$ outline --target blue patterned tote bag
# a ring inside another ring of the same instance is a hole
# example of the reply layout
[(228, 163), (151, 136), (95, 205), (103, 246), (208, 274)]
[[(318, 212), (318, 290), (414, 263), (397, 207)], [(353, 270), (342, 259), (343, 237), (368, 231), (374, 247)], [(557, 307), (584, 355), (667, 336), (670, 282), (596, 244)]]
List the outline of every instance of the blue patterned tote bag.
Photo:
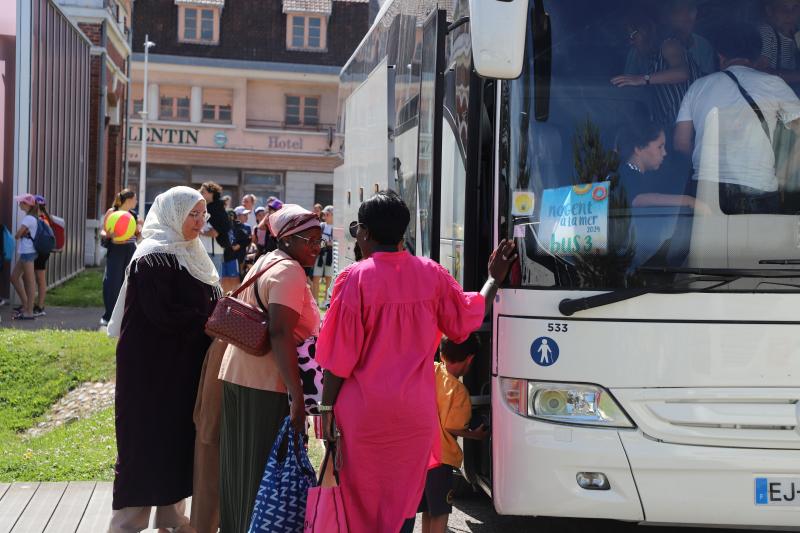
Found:
[[(297, 434), (287, 417), (284, 421), (269, 456), (256, 498), (248, 533), (259, 533), (263, 532), (276, 533), (303, 533), (304, 519), (308, 489), (316, 485), (316, 478), (314, 470), (308, 458), (301, 436)], [(286, 456), (283, 460), (279, 460), (279, 451), (284, 441), (288, 441)]]

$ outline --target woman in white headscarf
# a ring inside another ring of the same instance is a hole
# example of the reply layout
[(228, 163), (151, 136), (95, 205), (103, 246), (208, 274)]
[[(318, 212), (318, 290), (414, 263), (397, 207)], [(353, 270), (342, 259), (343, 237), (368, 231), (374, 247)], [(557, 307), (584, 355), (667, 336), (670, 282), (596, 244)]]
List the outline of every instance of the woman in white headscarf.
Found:
[[(264, 356), (251, 355), (234, 346), (228, 346), (222, 362), (219, 378), (223, 380), (220, 443), (221, 480), (220, 484), (221, 508), (220, 532), (239, 533), (247, 530), (258, 488), (270, 450), (286, 416), (290, 415), (295, 429), (305, 433), (305, 405), (298, 364), (298, 346), (318, 332), (320, 324), (319, 310), (306, 282), (304, 267), (312, 266), (320, 253), (321, 231), (318, 217), (297, 205), (287, 204), (269, 216), (269, 228), (278, 243), (278, 249), (261, 257), (249, 271), (245, 281), (266, 268), (270, 267), (254, 284), (241, 293), (240, 298), (254, 306), (259, 306), (255, 290), (270, 316), (269, 328), (272, 351)], [(291, 406), (287, 398), (287, 392), (292, 396)]]
[(120, 335), (116, 353), (116, 374), (115, 419), (118, 457), (116, 463), (110, 532), (137, 532), (147, 528), (152, 507), (157, 507), (154, 527), (183, 532), (192, 531), (184, 514), (185, 500), (192, 492), (193, 449), (195, 433), (192, 416), (203, 360), (211, 340), (204, 334), (204, 326), (220, 295), (218, 274), (198, 237), (207, 219), (206, 203), (200, 193), (188, 187), (175, 187), (157, 197), (146, 218), (142, 231), (143, 240), (135, 252), (109, 326), (109, 335)]

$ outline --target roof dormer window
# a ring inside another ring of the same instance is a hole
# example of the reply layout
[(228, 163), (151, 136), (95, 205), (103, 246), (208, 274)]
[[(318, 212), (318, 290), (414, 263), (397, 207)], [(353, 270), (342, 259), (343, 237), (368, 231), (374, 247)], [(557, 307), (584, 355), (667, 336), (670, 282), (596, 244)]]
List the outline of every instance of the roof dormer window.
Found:
[(219, 43), (221, 10), (224, 5), (224, 0), (175, 0), (179, 10), (178, 38), (179, 42), (197, 44), (215, 45)]

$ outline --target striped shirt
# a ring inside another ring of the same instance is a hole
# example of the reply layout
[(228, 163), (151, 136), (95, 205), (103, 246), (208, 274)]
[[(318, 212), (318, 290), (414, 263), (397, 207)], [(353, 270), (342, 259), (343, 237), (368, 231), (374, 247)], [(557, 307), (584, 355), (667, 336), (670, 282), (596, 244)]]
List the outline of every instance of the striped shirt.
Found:
[(770, 68), (780, 70), (797, 70), (797, 56), (798, 50), (797, 45), (793, 39), (784, 35), (768, 24), (761, 24), (759, 28), (762, 44), (762, 48), (761, 55), (768, 59)]
[[(673, 127), (684, 97), (690, 85), (702, 75), (699, 67), (689, 52), (681, 45), (684, 63), (689, 71), (689, 77), (686, 81), (675, 84), (654, 84), (655, 93), (654, 120), (659, 124), (669, 128)], [(662, 44), (659, 52), (655, 59), (651, 73), (658, 73), (675, 68), (667, 60), (664, 55), (664, 45), (670, 41), (679, 42), (675, 39), (668, 37)]]

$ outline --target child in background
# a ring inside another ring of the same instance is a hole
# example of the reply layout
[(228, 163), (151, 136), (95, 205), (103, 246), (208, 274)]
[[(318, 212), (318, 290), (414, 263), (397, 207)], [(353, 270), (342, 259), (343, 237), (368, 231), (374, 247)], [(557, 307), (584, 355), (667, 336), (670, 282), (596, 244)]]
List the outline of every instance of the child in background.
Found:
[(34, 262), (38, 256), (32, 240), (36, 237), (39, 211), (34, 195), (30, 194), (23, 194), (14, 198), (25, 215), (21, 219), (20, 225), (16, 233), (18, 260), (11, 274), (11, 282), (19, 297), (22, 305), (16, 309), (13, 319), (18, 320), (34, 320), (33, 311), (35, 292), (35, 285)]
[(474, 358), (481, 346), (476, 335), (472, 334), (464, 343), (458, 344), (445, 337), (440, 341), (440, 362), (435, 363), (435, 374), (437, 405), (441, 431), (442, 464), (429, 470), (427, 475), (426, 484), (419, 510), (422, 514), (422, 533), (442, 533), (446, 532), (449, 515), (452, 511), (453, 481), (453, 469), (459, 469), (463, 461), (463, 453), (457, 442), (456, 437), (478, 440), (484, 440), (489, 434), (483, 424), (473, 430), (468, 429), (471, 416), (471, 404), (469, 392), (466, 387), (459, 379), (469, 372)]

